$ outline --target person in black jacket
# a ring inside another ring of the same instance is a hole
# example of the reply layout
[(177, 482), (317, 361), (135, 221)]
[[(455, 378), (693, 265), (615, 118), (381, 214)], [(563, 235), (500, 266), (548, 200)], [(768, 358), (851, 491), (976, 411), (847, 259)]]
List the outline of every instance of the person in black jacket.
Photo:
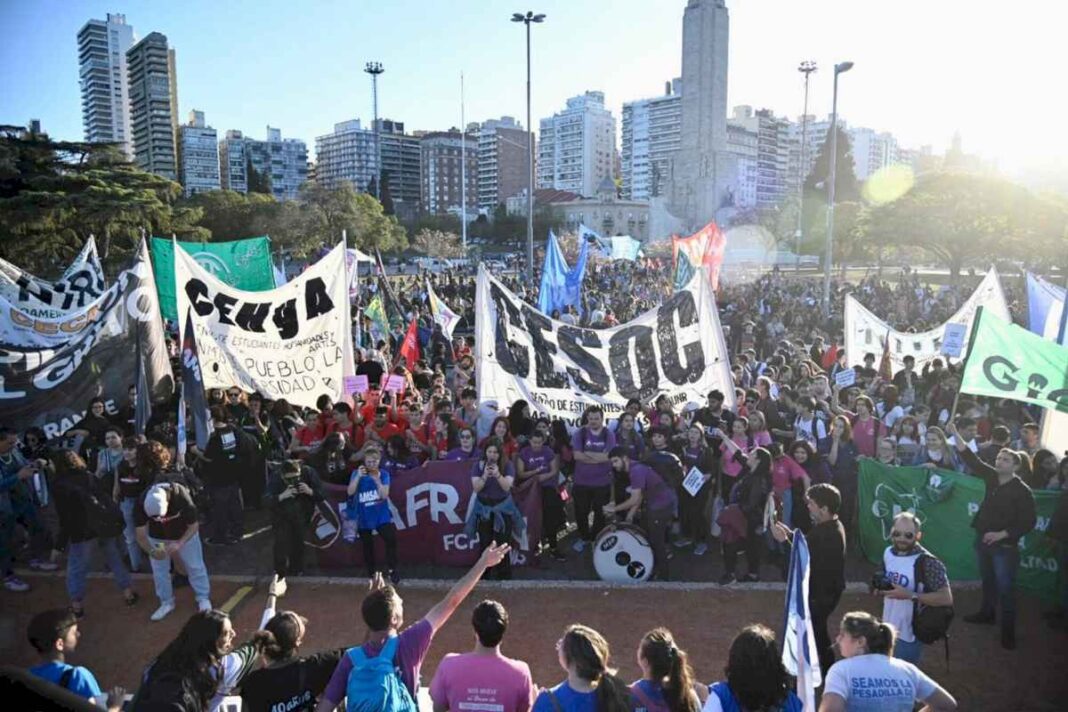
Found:
[(235, 544), (240, 541), (243, 531), (243, 501), (241, 483), (247, 479), (249, 471), (253, 469), (259, 459), (259, 452), (255, 441), (240, 429), (234, 427), (232, 417), (224, 407), (212, 408), (212, 413), (215, 429), (205, 449), (203, 461), (203, 475), (210, 499), (208, 544)]
[(732, 451), (732, 456), (744, 456), (743, 468), (729, 494), (729, 503), (740, 508), (745, 518), (745, 537), (740, 540), (722, 543), (725, 571), (720, 580), (720, 585), (728, 585), (736, 581), (735, 570), (739, 551), (744, 547), (749, 570), (742, 581), (751, 582), (760, 581), (759, 571), (762, 549), (766, 546), (762, 537), (758, 532), (763, 525), (764, 515), (767, 500), (772, 491), (771, 482), (772, 457), (769, 451), (763, 448), (756, 448), (743, 455), (738, 447), (717, 428), (713, 436), (722, 438)]
[(710, 530), (710, 520), (709, 497), (715, 486), (711, 481), (716, 470), (716, 464), (712, 451), (707, 444), (704, 431), (700, 423), (695, 422), (686, 431), (687, 441), (681, 452), (684, 480), (695, 467), (702, 475), (702, 484), (696, 495), (692, 495), (681, 483), (677, 489), (680, 513), (680, 526), (682, 537), (673, 542), (675, 547), (684, 548), (695, 542), (694, 554), (700, 556), (707, 552), (707, 541)]
[(272, 474), (267, 486), (265, 500), (271, 506), (274, 536), (274, 564), (280, 587), (280, 596), (285, 590), (285, 578), (290, 574), (303, 575), (305, 538), (314, 508), (325, 499), (321, 480), (313, 468), (302, 466), (298, 460), (287, 460), (282, 465), (279, 472)]
[(983, 591), (983, 599), (980, 611), (963, 618), (968, 623), (993, 624), (996, 620), (995, 607), (1000, 602), (1001, 612), (1001, 647), (1011, 650), (1016, 648), (1015, 625), (1016, 612), (1014, 591), (1016, 575), (1019, 564), (1019, 539), (1034, 529), (1036, 522), (1036, 511), (1032, 490), (1015, 474), (1027, 454), (1004, 448), (998, 453), (993, 467), (982, 461), (970, 449), (964, 439), (958, 435), (956, 426), (951, 423), (947, 425), (947, 432), (952, 435), (960, 457), (971, 473), (983, 479), (986, 485), (984, 498), (972, 522), (977, 535), (976, 547)]
[[(53, 454), (51, 465), (55, 473), (53, 495), (60, 525), (68, 540), (67, 585), (71, 610), (78, 619), (84, 615), (83, 603), (86, 593), (86, 582), (94, 542), (98, 542), (103, 549), (116, 583), (128, 605), (134, 605), (139, 598), (131, 587), (131, 577), (122, 560), (116, 537), (122, 530), (121, 512), (110, 501), (100, 497), (95, 491), (93, 477), (88, 470), (85, 461), (73, 450), (65, 449)], [(104, 526), (109, 507), (114, 509), (114, 531), (94, 531), (94, 527)], [(89, 511), (91, 507), (101, 515), (91, 517)]]

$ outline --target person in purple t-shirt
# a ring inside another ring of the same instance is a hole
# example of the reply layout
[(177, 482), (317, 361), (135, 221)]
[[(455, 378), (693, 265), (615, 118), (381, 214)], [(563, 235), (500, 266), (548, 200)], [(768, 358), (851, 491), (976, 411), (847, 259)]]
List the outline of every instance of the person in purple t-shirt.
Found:
[(450, 461), (476, 460), (481, 458), (481, 450), (476, 447), (475, 431), (469, 427), (463, 427), (458, 432), (457, 438), (458, 442), (458, 446), (449, 450), (441, 456), (441, 460)]
[(619, 504), (609, 503), (603, 506), (604, 514), (625, 514), (625, 522), (632, 523), (640, 516), (640, 524), (649, 538), (654, 554), (654, 569), (652, 579), (668, 580), (667, 536), (677, 502), (675, 492), (656, 471), (646, 465), (631, 462), (625, 448), (615, 447), (608, 452), (611, 467), (616, 474), (626, 474), (629, 480), (628, 499)]
[[(365, 656), (376, 657), (390, 638), (398, 637), (394, 663), (399, 672), (403, 683), (415, 700), (418, 693), (420, 669), (434, 636), (448, 620), (478, 582), (487, 568), (497, 565), (509, 554), (509, 545), (493, 545), (484, 550), (477, 562), (423, 618), (400, 632), (404, 619), (403, 601), (395, 589), (386, 583), (380, 573), (373, 579), (370, 590), (361, 604), (361, 613), (368, 630), (366, 641), (362, 646)], [(317, 707), (317, 712), (333, 712), (346, 694), (348, 678), (353, 668), (352, 658), (347, 653), (342, 658), (330, 679)]]
[(559, 490), (559, 460), (552, 448), (547, 445), (547, 440), (543, 430), (535, 429), (529, 436), (529, 444), (520, 450), (516, 463), (518, 483), (522, 483), (530, 478), (536, 478), (541, 494), (542, 518), (542, 544), (551, 557), (558, 561), (566, 561), (566, 556), (559, 551), (557, 538), (566, 523), (566, 514)]
[[(573, 495), (578, 532), (578, 538), (573, 545), (574, 551), (582, 553), (587, 543), (591, 543), (604, 526), (603, 507), (610, 502), (612, 475), (607, 453), (616, 446), (615, 436), (604, 424), (604, 413), (601, 407), (596, 405), (588, 408), (585, 415), (586, 425), (576, 430), (572, 437), (575, 465)], [(593, 527), (591, 531), (589, 520), (591, 512), (593, 516)]]

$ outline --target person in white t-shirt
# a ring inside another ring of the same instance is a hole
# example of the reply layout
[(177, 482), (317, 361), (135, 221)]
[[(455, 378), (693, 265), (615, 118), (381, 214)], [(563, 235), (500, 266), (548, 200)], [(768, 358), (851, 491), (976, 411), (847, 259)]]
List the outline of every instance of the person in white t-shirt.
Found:
[(934, 712), (957, 710), (956, 700), (942, 687), (913, 664), (892, 657), (896, 635), (893, 626), (878, 619), (864, 611), (845, 613), (836, 642), (843, 658), (830, 667), (825, 684), (819, 712), (912, 712), (916, 702), (923, 702)]

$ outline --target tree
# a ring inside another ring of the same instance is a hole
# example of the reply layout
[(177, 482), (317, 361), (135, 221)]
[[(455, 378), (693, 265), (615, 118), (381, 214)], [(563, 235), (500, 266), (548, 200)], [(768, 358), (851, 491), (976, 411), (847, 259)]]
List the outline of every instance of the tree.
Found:
[(343, 183), (339, 188), (330, 190), (318, 185), (306, 186), (301, 195), (301, 226), (305, 234), (303, 239), (320, 244), (332, 244), (339, 240), (344, 230), (357, 247), (365, 251), (377, 249), (383, 251), (404, 249), (408, 246), (407, 233), (394, 216), (385, 215), (381, 204), (371, 195), (360, 193), (349, 183)]
[(216, 190), (196, 194), (185, 200), (183, 204), (200, 210), (202, 215), (199, 221), (200, 226), (210, 230), (212, 241), (222, 241), (249, 238), (273, 233), (272, 226), (279, 211), (279, 203), (273, 196), (252, 192), (244, 194), (233, 191)]
[(178, 204), (182, 189), (176, 182), (142, 171), (128, 162), (116, 145), (53, 141), (45, 134), (36, 134), (15, 126), (0, 126), (0, 255), (31, 271), (49, 273), (71, 261), (90, 234), (102, 241), (108, 267), (124, 266), (140, 241), (142, 231), (147, 234), (176, 235), (184, 239), (207, 239), (208, 231), (196, 225), (202, 214), (198, 208)]
[(269, 172), (259, 172), (254, 166), (250, 157), (246, 159), (247, 188), (249, 193), (256, 193), (269, 195), (273, 195), (271, 177)]
[(381, 192), (379, 200), (386, 215), (395, 215), (395, 210), (391, 192), (391, 183), (389, 170), (384, 169), (381, 173)]
[[(837, 130), (837, 142), (836, 149), (837, 159), (835, 167), (835, 201), (851, 201), (859, 199), (859, 186), (855, 173), (850, 136), (838, 125)], [(829, 185), (831, 136), (829, 127), (828, 133), (818, 153), (812, 169), (804, 184), (805, 202), (818, 201), (827, 202), (827, 189)]]
[(459, 235), (452, 233), (424, 228), (415, 235), (410, 246), (417, 252), (433, 258), (456, 258), (464, 255)]

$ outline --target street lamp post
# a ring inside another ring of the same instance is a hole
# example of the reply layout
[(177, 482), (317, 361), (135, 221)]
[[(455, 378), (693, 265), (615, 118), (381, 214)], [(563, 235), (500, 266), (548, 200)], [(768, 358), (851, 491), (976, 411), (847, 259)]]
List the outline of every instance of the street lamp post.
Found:
[(804, 107), (802, 117), (802, 141), (800, 155), (800, 163), (798, 171), (798, 183), (799, 201), (797, 227), (795, 235), (795, 273), (799, 272), (801, 246), (803, 237), (803, 213), (805, 172), (807, 165), (807, 116), (809, 81), (810, 74), (817, 70), (816, 62), (812, 61), (802, 61), (797, 70), (804, 74)]
[(833, 255), (833, 229), (836, 171), (837, 117), (837, 97), (838, 75), (850, 70), (853, 66), (853, 62), (847, 61), (835, 65), (834, 70), (831, 127), (830, 129), (831, 137), (829, 171), (826, 250), (824, 272), (823, 299), (823, 315), (829, 318), (831, 309), (830, 300), (830, 291), (831, 271)]
[(526, 45), (527, 67), (526, 98), (526, 111), (528, 134), (528, 153), (527, 226), (527, 271), (528, 285), (533, 283), (533, 212), (534, 156), (533, 131), (531, 123), (531, 32), (530, 27), (531, 23), (542, 23), (545, 18), (545, 14), (538, 14), (528, 11), (525, 15), (518, 13), (513, 14), (511, 21), (524, 23), (526, 27)]
[(378, 175), (375, 178), (375, 198), (380, 200), (381, 192), (381, 181), (382, 177), (381, 158), (379, 136), (379, 127), (377, 93), (377, 80), (379, 75), (385, 72), (380, 62), (367, 62), (363, 71), (371, 75), (372, 80), (373, 98), (373, 133), (375, 157), (375, 169)]

